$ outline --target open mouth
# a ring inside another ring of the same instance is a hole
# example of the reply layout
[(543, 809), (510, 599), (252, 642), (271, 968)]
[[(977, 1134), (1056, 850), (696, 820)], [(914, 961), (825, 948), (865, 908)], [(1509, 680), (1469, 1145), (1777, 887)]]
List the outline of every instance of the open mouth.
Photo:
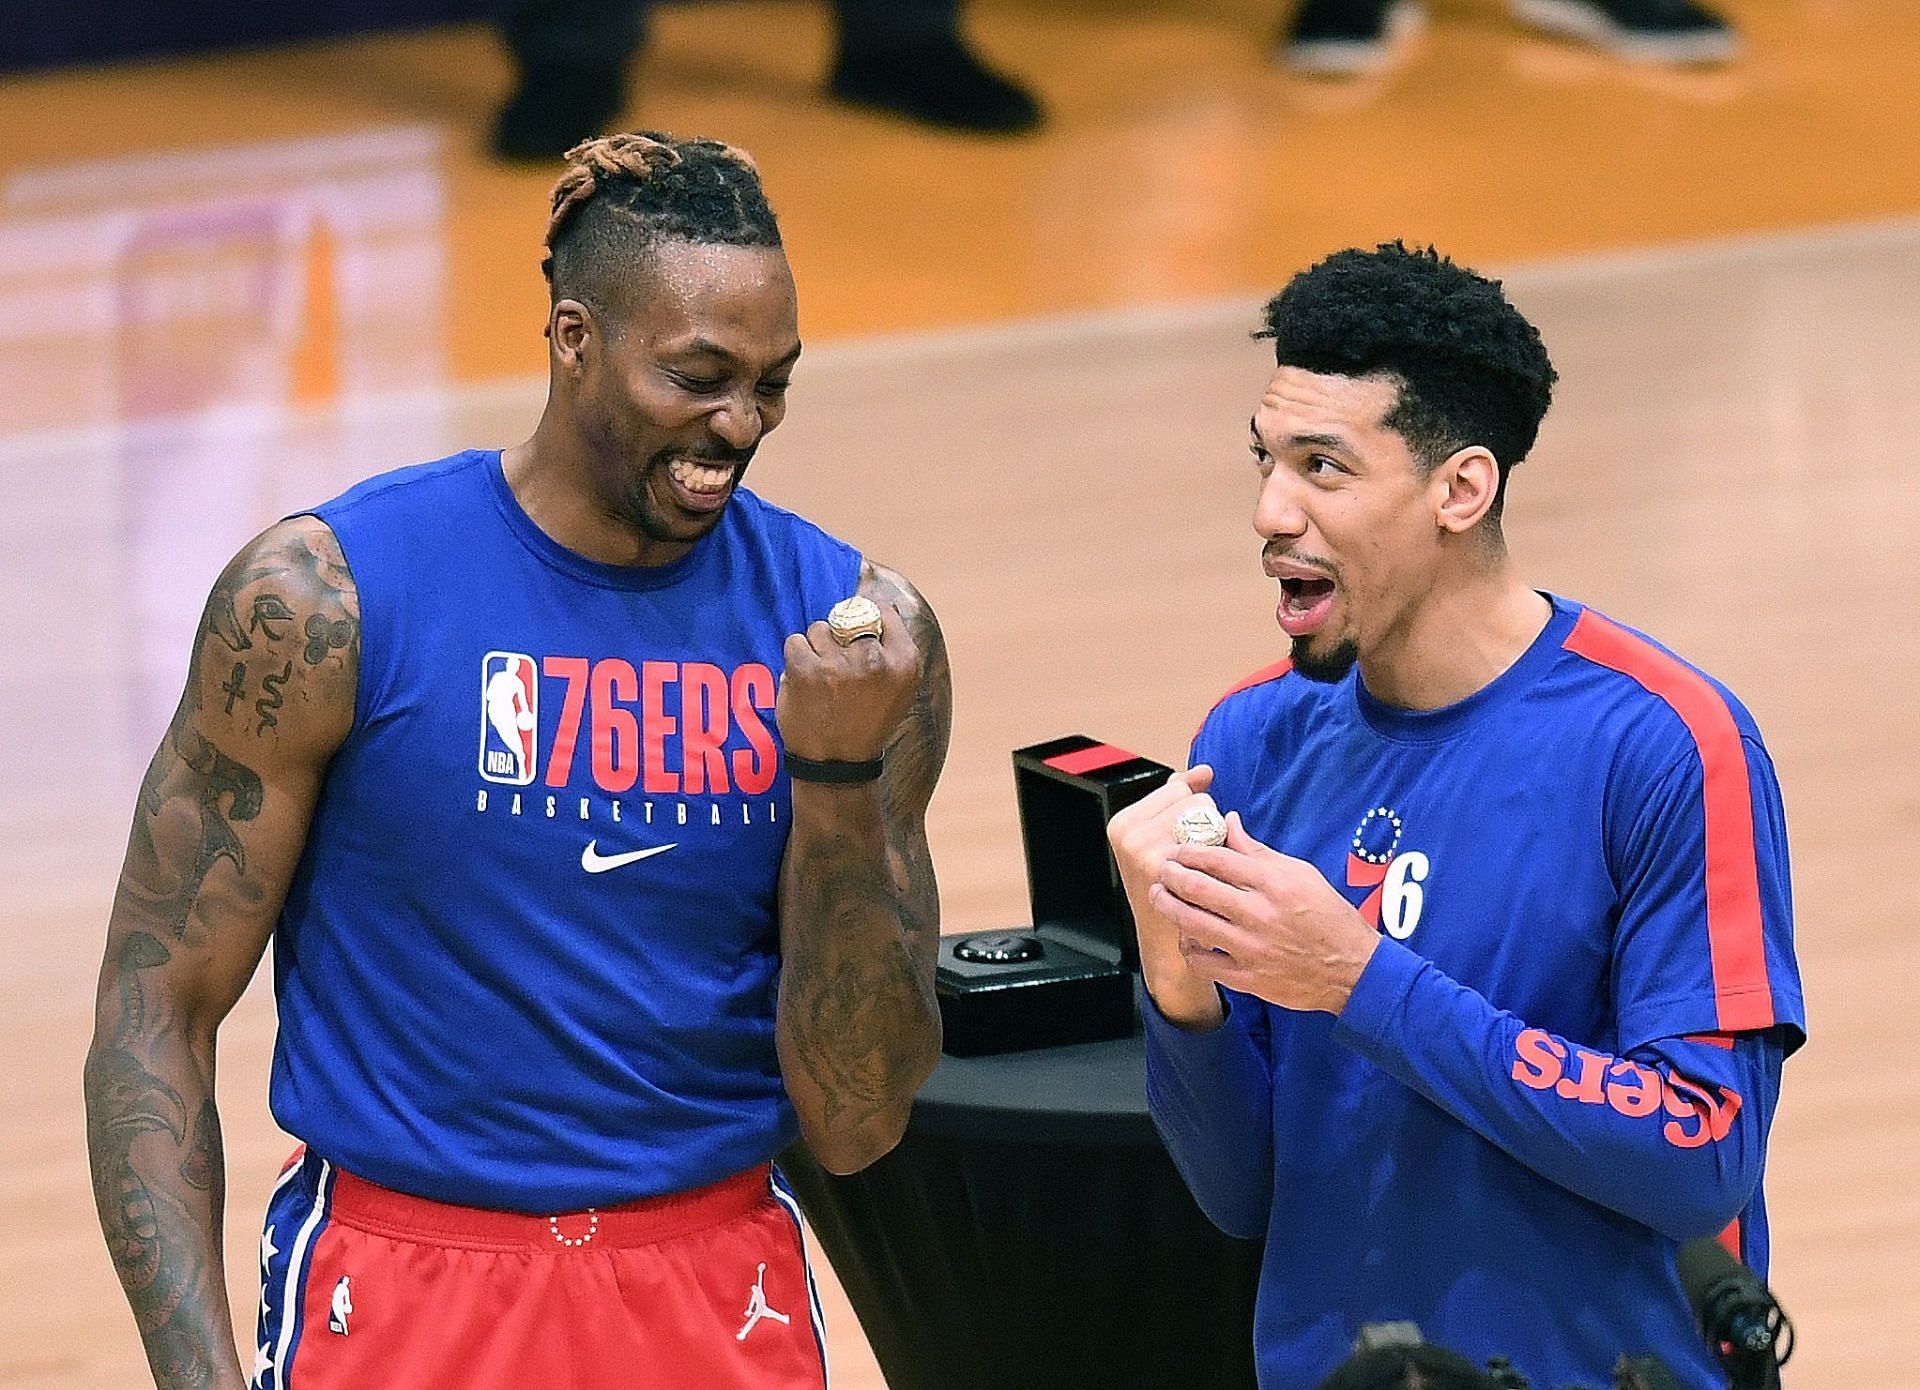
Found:
[(1279, 624), (1291, 638), (1307, 637), (1323, 626), (1330, 613), (1337, 586), (1333, 580), (1319, 577), (1289, 577), (1279, 579), (1281, 594), (1277, 615)]
[(739, 472), (737, 464), (676, 456), (668, 460), (665, 471), (673, 500), (684, 509), (695, 512), (713, 512), (724, 506), (732, 491)]

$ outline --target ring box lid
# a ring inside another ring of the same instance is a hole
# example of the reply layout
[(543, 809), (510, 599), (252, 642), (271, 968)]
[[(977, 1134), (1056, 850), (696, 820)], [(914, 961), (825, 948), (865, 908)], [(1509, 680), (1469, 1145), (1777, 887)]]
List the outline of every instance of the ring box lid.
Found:
[(1133, 970), (1138, 962), (1133, 920), (1105, 834), (1110, 817), (1160, 787), (1173, 770), (1162, 763), (1078, 733), (1016, 749), (1012, 755), (1032, 915), (1037, 930)]

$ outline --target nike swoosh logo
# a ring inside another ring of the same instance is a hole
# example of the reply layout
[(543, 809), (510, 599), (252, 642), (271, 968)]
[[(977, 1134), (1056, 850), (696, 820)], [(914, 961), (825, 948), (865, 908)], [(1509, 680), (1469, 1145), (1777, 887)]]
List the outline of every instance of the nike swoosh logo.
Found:
[(603, 856), (596, 851), (597, 840), (591, 840), (582, 852), (581, 866), (589, 874), (604, 873), (657, 855), (677, 847), (672, 843), (613, 855)]

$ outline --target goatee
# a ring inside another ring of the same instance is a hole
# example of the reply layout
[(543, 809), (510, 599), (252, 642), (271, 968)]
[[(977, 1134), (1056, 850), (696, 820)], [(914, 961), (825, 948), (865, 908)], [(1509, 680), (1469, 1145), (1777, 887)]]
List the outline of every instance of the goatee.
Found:
[(1313, 649), (1310, 638), (1295, 638), (1292, 644), (1291, 659), (1294, 670), (1308, 680), (1330, 684), (1338, 683), (1352, 670), (1358, 659), (1358, 648), (1352, 640), (1345, 640), (1324, 651), (1317, 652)]

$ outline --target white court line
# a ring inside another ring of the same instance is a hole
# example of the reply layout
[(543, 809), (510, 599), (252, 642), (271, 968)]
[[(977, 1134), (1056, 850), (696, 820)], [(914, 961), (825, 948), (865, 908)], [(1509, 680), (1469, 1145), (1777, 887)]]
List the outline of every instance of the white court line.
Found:
[[(299, 429), (343, 418), (366, 422), (413, 415), (426, 406), (478, 412), (527, 407), (529, 429), (544, 397), (544, 373), (418, 388), (404, 393), (363, 395), (291, 409), (253, 404), (133, 423), (109, 422), (37, 431), (0, 439), (0, 467), (136, 443), (162, 445), (173, 436), (190, 435), (194, 440)], [(1214, 326), (1233, 332), (1252, 332), (1269, 290), (1151, 304), (1081, 310), (961, 326), (891, 332), (834, 340), (809, 348), (807, 362), (841, 366), (965, 356), (1042, 344), (1060, 345)], [(1511, 286), (1535, 292), (1555, 286), (1681, 272), (1748, 267), (1821, 253), (1838, 254), (1920, 247), (1920, 214), (1808, 228), (1742, 233), (1695, 241), (1522, 260), (1509, 265), (1475, 267)]]
[[(1693, 241), (1527, 259), (1510, 264), (1473, 267), (1504, 282), (1536, 289), (1554, 284), (1756, 264), (1790, 259), (1816, 252), (1855, 252), (1909, 246), (1920, 249), (1920, 214), (1786, 230), (1743, 233)], [(809, 361), (857, 362), (875, 357), (930, 356), (1042, 342), (1103, 338), (1138, 331), (1203, 327), (1218, 321), (1252, 330), (1258, 323), (1261, 306), (1284, 282), (1277, 280), (1269, 289), (1156, 304), (1076, 310), (1009, 321), (864, 336), (831, 342), (809, 352)]]
[(101, 211), (101, 189), (113, 188), (121, 201), (158, 197), (170, 200), (211, 187), (224, 191), (266, 185), (279, 192), (339, 172), (360, 173), (396, 164), (411, 168), (429, 164), (439, 156), (446, 142), (445, 131), (436, 125), (414, 124), (335, 134), (305, 137), (21, 168), (0, 183), (0, 204), (15, 214), (80, 202), (91, 212)]

